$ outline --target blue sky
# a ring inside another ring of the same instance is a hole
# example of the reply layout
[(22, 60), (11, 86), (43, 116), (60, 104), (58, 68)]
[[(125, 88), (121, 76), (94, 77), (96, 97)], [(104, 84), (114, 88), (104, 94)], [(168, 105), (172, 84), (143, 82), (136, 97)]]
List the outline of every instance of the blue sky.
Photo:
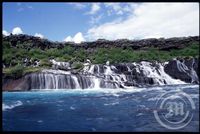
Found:
[(18, 27), (22, 28), (23, 32), (29, 34), (33, 35), (36, 33), (42, 33), (46, 37), (52, 40), (60, 40), (64, 39), (66, 35), (72, 35), (76, 34), (77, 31), (80, 31), (85, 32), (89, 27), (88, 22), (89, 16), (81, 14), (82, 13), (78, 10), (74, 9), (75, 8), (71, 5), (63, 3), (19, 3), (3, 3), (3, 28), (11, 32), (14, 27)]
[(7, 35), (14, 32), (16, 34), (22, 33), (32, 35), (39, 36), (42, 38), (46, 38), (55, 41), (73, 41), (77, 42), (95, 40), (99, 38), (103, 38), (112, 40), (122, 38), (134, 39), (143, 38), (152, 38), (166, 37), (199, 35), (199, 3), (45, 3), (31, 3), (25, 2), (7, 3), (3, 2), (3, 33)]

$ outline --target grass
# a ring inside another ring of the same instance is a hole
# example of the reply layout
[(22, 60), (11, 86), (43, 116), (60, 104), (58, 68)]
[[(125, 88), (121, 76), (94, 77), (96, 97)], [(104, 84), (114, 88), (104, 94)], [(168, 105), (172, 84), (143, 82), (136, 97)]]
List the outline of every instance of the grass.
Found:
[[(88, 51), (82, 48), (76, 50), (68, 45), (61, 49), (56, 48), (52, 48), (44, 50), (38, 48), (26, 49), (29, 48), (29, 44), (17, 44), (17, 46), (12, 46), (10, 42), (5, 42), (4, 40), (3, 45), (3, 64), (7, 66), (7, 67), (3, 69), (4, 74), (9, 76), (18, 77), (27, 73), (38, 71), (44, 68), (50, 68), (51, 64), (49, 61), (50, 58), (55, 58), (57, 61), (70, 62), (72, 63), (74, 69), (79, 69), (83, 67), (82, 63), (86, 61), (86, 59), (90, 59), (94, 64), (105, 64), (109, 60), (111, 64), (114, 63), (132, 62), (144, 60), (151, 61), (166, 61), (172, 59), (176, 57), (199, 57), (199, 43), (195, 42), (182, 49), (176, 50), (178, 49), (173, 49), (169, 51), (165, 51), (159, 50), (155, 48), (149, 48), (145, 50), (133, 50), (130, 48), (123, 49), (121, 48), (96, 48), (95, 51), (89, 53)], [(36, 60), (40, 60), (40, 67), (22, 67), (25, 58)]]
[(74, 62), (72, 65), (72, 68), (75, 69), (82, 69), (84, 67), (82, 63), (78, 62)]
[(29, 73), (38, 72), (42, 70), (42, 69), (49, 68), (47, 67), (24, 67), (20, 65), (18, 65), (16, 66), (3, 69), (4, 78), (5, 77), (7, 77), (18, 78), (24, 75)]

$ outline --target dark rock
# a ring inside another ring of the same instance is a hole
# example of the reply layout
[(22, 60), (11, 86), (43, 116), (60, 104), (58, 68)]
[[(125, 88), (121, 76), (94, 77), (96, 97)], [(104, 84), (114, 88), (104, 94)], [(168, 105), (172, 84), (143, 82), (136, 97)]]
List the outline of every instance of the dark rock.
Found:
[(109, 41), (110, 40), (101, 39), (91, 42), (84, 42), (77, 44), (73, 42), (56, 42), (50, 41), (46, 39), (41, 39), (41, 38), (28, 35), (24, 35), (20, 34), (21, 35), (17, 35), (3, 36), (3, 40), (11, 42), (12, 46), (16, 47), (17, 43), (25, 44), (29, 44), (23, 46), (28, 49), (33, 48), (39, 48), (43, 50), (51, 48), (60, 48), (60, 49), (67, 45), (68, 45), (75, 48), (75, 50), (82, 48), (88, 50), (88, 48), (90, 52), (94, 51), (94, 49), (99, 48), (116, 48), (116, 47), (124, 49), (128, 48), (132, 48), (134, 50), (140, 49), (144, 49), (147, 47), (152, 47), (157, 48), (161, 50), (165, 50), (168, 51), (172, 49), (179, 49), (183, 48), (187, 46), (192, 42), (199, 42), (199, 36), (185, 37), (173, 38), (163, 39), (165, 38), (155, 39), (151, 39), (133, 40), (121, 39)]
[[(172, 77), (176, 79), (179, 79), (188, 83), (191, 83), (192, 81), (193, 74), (192, 74), (191, 70), (194, 69), (194, 70), (197, 74), (199, 78), (199, 70), (198, 72), (199, 66), (198, 67), (199, 61), (199, 59), (195, 58), (194, 60), (193, 58), (191, 59), (171, 60), (164, 68), (165, 72), (171, 76)], [(198, 83), (196, 79), (194, 82), (194, 83)], [(184, 69), (181, 69), (182, 68)]]

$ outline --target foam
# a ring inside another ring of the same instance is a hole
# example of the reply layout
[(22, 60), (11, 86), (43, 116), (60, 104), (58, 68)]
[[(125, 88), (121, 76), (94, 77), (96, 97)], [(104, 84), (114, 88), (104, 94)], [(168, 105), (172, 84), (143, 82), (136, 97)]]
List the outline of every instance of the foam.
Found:
[(2, 108), (3, 111), (9, 110), (22, 105), (24, 104), (20, 101), (17, 101), (13, 103), (14, 104), (8, 105), (3, 103)]

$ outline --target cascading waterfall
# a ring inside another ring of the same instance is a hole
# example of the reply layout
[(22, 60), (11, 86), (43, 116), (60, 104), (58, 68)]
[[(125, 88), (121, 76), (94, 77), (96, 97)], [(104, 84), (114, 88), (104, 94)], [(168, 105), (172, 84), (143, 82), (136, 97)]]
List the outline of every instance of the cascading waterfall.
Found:
[(191, 79), (191, 83), (197, 82), (198, 83), (199, 83), (199, 79), (196, 72), (195, 73), (194, 67), (195, 61), (193, 58), (192, 63), (189, 67), (185, 64), (185, 60), (182, 61), (182, 62), (178, 60), (176, 60), (178, 70), (183, 73), (187, 74)]
[[(140, 62), (128, 63), (114, 64), (110, 65), (108, 61), (105, 65), (101, 64), (90, 64), (92, 63), (85, 64), (83, 69), (76, 73), (73, 73), (73, 71), (67, 70), (54, 69), (50, 69), (42, 70), (41, 72), (33, 73), (26, 75), (25, 77), (29, 86), (27, 90), (36, 89), (79, 89), (96, 88), (94, 89), (103, 88), (126, 88), (141, 87), (154, 85), (179, 84), (184, 84), (189, 83), (183, 79), (179, 79), (178, 77), (173, 77), (170, 73), (172, 69), (176, 72), (180, 72), (185, 77), (192, 78), (190, 83), (197, 82), (199, 83), (199, 79), (196, 70), (194, 66), (196, 65), (195, 60), (192, 61), (190, 65), (188, 61), (186, 65), (184, 61), (182, 62), (176, 59), (174, 61), (177, 66), (171, 65), (170, 66), (171, 62), (167, 62), (163, 63), (155, 62), (154, 63), (145, 61)], [(166, 72), (166, 66), (169, 66), (171, 70), (168, 72)], [(67, 63), (67, 67), (70, 68), (68, 64)]]
[(167, 63), (163, 63), (163, 65), (160, 63), (156, 63), (156, 66), (152, 66), (152, 63), (148, 62), (141, 61), (143, 62), (139, 63), (140, 64), (139, 68), (140, 72), (144, 72), (143, 73), (146, 77), (153, 78), (154, 83), (156, 83), (158, 85), (173, 84), (184, 84), (186, 83), (180, 80), (177, 80), (172, 78), (167, 74), (165, 73), (164, 69), (164, 65), (168, 63), (166, 62)]

